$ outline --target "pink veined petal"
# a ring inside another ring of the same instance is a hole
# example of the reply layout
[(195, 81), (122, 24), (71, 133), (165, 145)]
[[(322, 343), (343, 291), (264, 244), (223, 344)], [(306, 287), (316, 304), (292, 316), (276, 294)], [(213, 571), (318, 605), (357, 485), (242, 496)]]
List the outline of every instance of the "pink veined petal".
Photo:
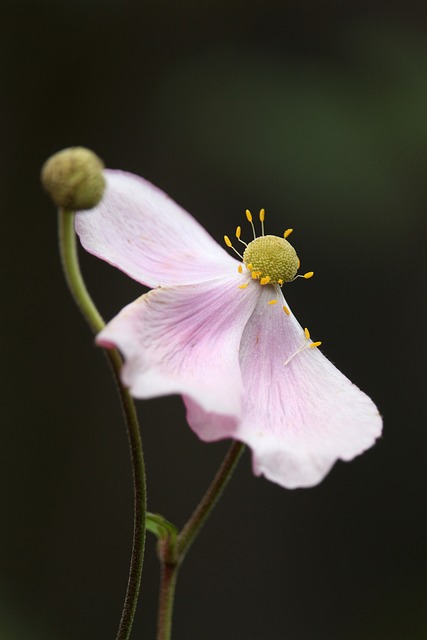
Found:
[(252, 287), (250, 296), (238, 286), (245, 278), (236, 273), (232, 278), (224, 278), (199, 284), (153, 290), (126, 307), (105, 328), (97, 337), (97, 343), (108, 348), (115, 345), (122, 353), (125, 361), (122, 373), (122, 381), (136, 398), (146, 398), (175, 393), (188, 395), (206, 411), (213, 411), (230, 416), (240, 415), (243, 389), (239, 365), (239, 347), (243, 330), (256, 305), (260, 288)]
[(204, 229), (195, 219), (159, 189), (144, 179), (126, 172), (105, 170), (106, 191), (100, 204), (92, 210), (77, 213), (75, 227), (83, 246), (87, 251), (117, 267), (136, 280), (150, 287), (180, 285), (202, 282), (236, 270), (238, 262), (227, 253)]
[(287, 316), (279, 305), (267, 305), (269, 299), (278, 298), (278, 292), (271, 287), (264, 287), (256, 308), (245, 328), (240, 346), (240, 362), (244, 392), (241, 420), (225, 423), (223, 416), (206, 413), (191, 400), (186, 400), (189, 424), (206, 441), (229, 436), (246, 443), (252, 448), (254, 471), (287, 488), (306, 487), (320, 483), (337, 459), (349, 460), (370, 447), (381, 433), (382, 420), (373, 402), (353, 384), (315, 347), (304, 350), (286, 364), (286, 360), (304, 344), (305, 338), (303, 330), (293, 315)]

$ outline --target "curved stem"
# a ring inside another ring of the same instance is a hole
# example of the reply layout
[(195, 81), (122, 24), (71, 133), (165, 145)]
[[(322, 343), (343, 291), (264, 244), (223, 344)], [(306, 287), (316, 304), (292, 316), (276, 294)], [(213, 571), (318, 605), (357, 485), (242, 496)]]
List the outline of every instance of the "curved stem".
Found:
[[(127, 589), (119, 629), (115, 640), (128, 640), (131, 632), (139, 594), (143, 563), (145, 542), (146, 494), (145, 467), (139, 425), (133, 399), (121, 383), (120, 374), (122, 363), (121, 357), (117, 350), (106, 350), (106, 355), (112, 368), (114, 377), (117, 385), (127, 428), (130, 450), (133, 479), (134, 495), (134, 523), (132, 552)], [(58, 214), (59, 230), (59, 246), (64, 273), (70, 290), (83, 315), (94, 333), (98, 333), (104, 326), (104, 321), (95, 306), (87, 290), (80, 271), (74, 228), (74, 213), (60, 209)]]
[(197, 507), (178, 536), (176, 547), (176, 551), (177, 555), (181, 561), (217, 503), (230, 479), (246, 446), (240, 442), (234, 441), (229, 448), (225, 457), (211, 484)]
[(97, 333), (103, 329), (105, 324), (89, 294), (81, 274), (78, 258), (74, 225), (74, 213), (59, 208), (58, 215), (59, 243), (60, 254), (65, 277), (71, 293), (77, 305), (94, 333)]
[(171, 636), (174, 596), (178, 570), (187, 552), (223, 493), (244, 450), (245, 445), (239, 442), (233, 442), (230, 447), (219, 469), (202, 499), (176, 539), (171, 538), (159, 541), (159, 553), (162, 563), (162, 572), (160, 588), (158, 630), (157, 640), (170, 640)]

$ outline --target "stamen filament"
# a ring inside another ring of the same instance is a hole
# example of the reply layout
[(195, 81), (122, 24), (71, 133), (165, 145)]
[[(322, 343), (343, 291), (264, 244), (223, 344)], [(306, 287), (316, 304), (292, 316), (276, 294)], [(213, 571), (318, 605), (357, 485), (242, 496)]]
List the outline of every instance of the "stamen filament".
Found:
[(306, 344), (304, 344), (287, 359), (284, 363), (284, 365), (287, 365), (292, 359), (306, 348)]
[(254, 239), (255, 241), (256, 237), (256, 234), (254, 226), (251, 212), (247, 209), (246, 210), (246, 215), (247, 219), (250, 223), (252, 228)]
[(293, 277), (292, 282), (298, 278), (309, 279), (314, 276), (314, 271), (311, 271), (304, 274), (296, 274), (294, 278)]
[(241, 228), (239, 225), (236, 230), (236, 237), (239, 241), (241, 243), (246, 247), (248, 246), (246, 242), (243, 241), (240, 236), (241, 236)]
[[(310, 339), (310, 333), (307, 327), (304, 330), (305, 340), (303, 344), (284, 362), (284, 365), (287, 365), (295, 356), (303, 351), (308, 348), (312, 348), (320, 346), (323, 342), (319, 341), (308, 343)], [(290, 312), (284, 306), (283, 308), (286, 313)]]
[(227, 246), (227, 247), (231, 248), (243, 261), (243, 256), (234, 248), (231, 242), (231, 241), (227, 235), (224, 235), (224, 241)]

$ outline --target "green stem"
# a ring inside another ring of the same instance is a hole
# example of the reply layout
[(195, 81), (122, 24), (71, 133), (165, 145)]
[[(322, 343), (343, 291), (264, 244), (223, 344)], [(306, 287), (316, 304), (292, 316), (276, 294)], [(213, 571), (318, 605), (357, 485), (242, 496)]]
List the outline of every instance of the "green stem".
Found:
[[(59, 208), (58, 215), (59, 239), (59, 246), (62, 264), (66, 280), (71, 293), (76, 303), (95, 334), (99, 332), (104, 328), (105, 324), (90, 296), (88, 292), (80, 271), (74, 227), (74, 213)], [(85, 215), (91, 215), (88, 211)]]
[(181, 562), (185, 555), (220, 498), (233, 473), (242, 454), (245, 448), (244, 444), (234, 441), (229, 448), (224, 459), (211, 484), (199, 504), (186, 524), (179, 534), (176, 547), (176, 552)]
[(160, 588), (160, 596), (157, 640), (170, 640), (171, 636), (172, 618), (176, 581), (179, 568), (186, 554), (212, 511), (220, 498), (246, 446), (239, 442), (233, 442), (230, 447), (221, 465), (209, 487), (199, 504), (176, 539), (159, 540), (159, 552), (162, 562), (162, 574)]
[[(116, 640), (128, 640), (130, 636), (139, 595), (144, 555), (145, 541), (146, 495), (145, 469), (140, 431), (135, 406), (132, 398), (121, 382), (120, 375), (122, 360), (117, 350), (106, 350), (106, 355), (112, 368), (117, 385), (127, 428), (129, 443), (133, 478), (134, 496), (134, 519), (133, 542), (128, 583), (121, 619)], [(59, 246), (64, 273), (70, 290), (78, 306), (94, 333), (98, 333), (105, 325), (87, 290), (80, 271), (74, 228), (74, 213), (60, 209), (58, 214), (59, 232)], [(84, 215), (90, 215), (89, 211)]]

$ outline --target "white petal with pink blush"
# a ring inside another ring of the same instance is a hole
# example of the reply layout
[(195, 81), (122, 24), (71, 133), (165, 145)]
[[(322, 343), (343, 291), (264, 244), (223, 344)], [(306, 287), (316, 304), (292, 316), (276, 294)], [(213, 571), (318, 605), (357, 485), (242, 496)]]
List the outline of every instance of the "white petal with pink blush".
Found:
[[(227, 254), (191, 216), (150, 183), (130, 174), (107, 171), (108, 188), (104, 199), (94, 211), (77, 214), (76, 228), (84, 248), (149, 286), (162, 285), (125, 307), (97, 337), (97, 343), (107, 348), (117, 347), (124, 356), (122, 379), (136, 398), (147, 398), (175, 393), (183, 394), (189, 426), (206, 442), (232, 437), (245, 443), (252, 449), (254, 472), (288, 488), (312, 486), (321, 481), (337, 460), (350, 460), (370, 447), (381, 434), (382, 420), (373, 401), (345, 377), (318, 349), (319, 342), (313, 342), (307, 329), (301, 327), (282, 296), (282, 286), (298, 277), (299, 259), (288, 241), (272, 235), (253, 239), (239, 262)], [(259, 216), (264, 233), (264, 210)], [(235, 234), (240, 241), (240, 226)]]
[(255, 308), (260, 292), (257, 286), (251, 287), (246, 296), (242, 297), (236, 276), (194, 285), (155, 289), (129, 305), (116, 316), (97, 337), (97, 344), (107, 347), (114, 345), (122, 352), (125, 362), (121, 378), (135, 397), (146, 398), (176, 393), (185, 394), (193, 398), (204, 410), (239, 416), (241, 412), (243, 390), (239, 360), (242, 333)]
[(221, 247), (214, 240), (196, 220), (162, 191), (144, 179), (126, 172), (106, 170), (106, 189), (102, 201), (93, 210), (76, 213), (76, 232), (80, 237), (83, 247), (89, 252), (118, 268), (134, 279), (150, 287), (193, 284), (215, 278), (219, 275), (235, 272), (238, 263)]

